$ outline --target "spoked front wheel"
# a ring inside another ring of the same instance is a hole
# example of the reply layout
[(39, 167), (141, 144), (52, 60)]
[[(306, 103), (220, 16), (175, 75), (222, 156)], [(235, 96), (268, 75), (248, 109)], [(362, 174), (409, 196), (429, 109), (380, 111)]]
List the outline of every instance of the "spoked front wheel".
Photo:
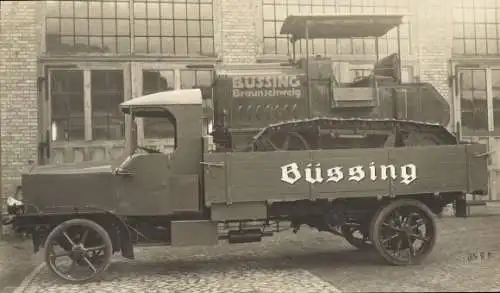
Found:
[(51, 231), (47, 238), (45, 248), (45, 261), (50, 270), (57, 276), (66, 281), (74, 283), (81, 283), (97, 279), (109, 266), (112, 254), (112, 243), (109, 235), (103, 227), (92, 221), (85, 219), (74, 219), (64, 222)]
[(370, 238), (374, 246), (380, 255), (389, 263), (395, 265), (399, 265), (418, 264), (423, 261), (432, 250), (436, 242), (436, 225), (434, 217), (431, 211), (426, 205), (419, 201), (407, 199), (403, 199), (394, 201), (383, 207), (376, 213), (372, 221), (370, 229)]

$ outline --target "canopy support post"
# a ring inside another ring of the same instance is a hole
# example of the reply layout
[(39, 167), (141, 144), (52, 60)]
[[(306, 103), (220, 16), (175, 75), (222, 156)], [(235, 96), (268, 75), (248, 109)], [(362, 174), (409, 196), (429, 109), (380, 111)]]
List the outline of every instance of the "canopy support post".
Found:
[(309, 65), (309, 20), (306, 20), (305, 25), (305, 32), (306, 52), (305, 63), (306, 83), (306, 92), (307, 110), (308, 118), (312, 118), (312, 103), (310, 95), (310, 86)]
[[(374, 68), (372, 80), (372, 84), (376, 101), (378, 107), (380, 101), (378, 85), (377, 77), (377, 73), (374, 66)], [(379, 61), (379, 57), (380, 59), (379, 52), (379, 36), (375, 37), (375, 47), (376, 61), (375, 66)]]
[(401, 38), (400, 25), (397, 25), (397, 37), (398, 55), (398, 60), (399, 58), (398, 66), (397, 71), (398, 69), (398, 84), (402, 84), (402, 68), (401, 45)]
[[(397, 64), (397, 79), (396, 81), (398, 85), (402, 85), (401, 78), (402, 69), (401, 54), (401, 47), (400, 30), (400, 26), (398, 23), (397, 28), (397, 45), (398, 49)], [(398, 109), (398, 102), (399, 94), (396, 88), (393, 88), (392, 96), (393, 104), (393, 116), (395, 120), (399, 120)], [(402, 136), (398, 124), (396, 124), (395, 129), (395, 133), (396, 137), (395, 146), (400, 147), (404, 145)]]
[[(398, 25), (397, 28), (397, 51), (398, 49), (397, 58), (396, 79), (396, 83), (399, 85), (403, 84), (402, 83), (402, 72), (401, 51), (401, 46), (400, 29), (400, 25)], [(398, 102), (399, 94), (395, 87), (393, 90), (393, 115), (394, 119), (399, 119), (398, 114)]]

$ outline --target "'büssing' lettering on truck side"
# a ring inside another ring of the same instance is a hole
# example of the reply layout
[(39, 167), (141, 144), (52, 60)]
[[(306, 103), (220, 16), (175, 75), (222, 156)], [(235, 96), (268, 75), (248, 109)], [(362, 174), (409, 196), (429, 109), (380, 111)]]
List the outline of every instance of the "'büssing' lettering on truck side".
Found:
[(365, 170), (365, 166), (360, 165), (351, 167), (347, 169), (347, 173), (345, 173), (344, 166), (334, 166), (325, 170), (323, 170), (320, 163), (314, 164), (310, 163), (302, 170), (300, 170), (299, 165), (293, 161), (292, 163), (281, 166), (281, 181), (285, 182), (289, 184), (294, 184), (303, 178), (307, 182), (312, 184), (319, 183), (326, 183), (330, 182), (337, 183), (343, 180), (358, 182), (364, 180), (367, 176), (372, 181), (380, 180), (385, 181), (389, 179), (396, 180), (399, 178), (401, 184), (409, 185), (417, 179), (417, 169), (415, 164), (406, 164), (399, 167), (399, 172), (396, 172), (397, 168), (393, 164), (376, 166), (374, 162), (371, 162), (368, 166), (368, 170)]

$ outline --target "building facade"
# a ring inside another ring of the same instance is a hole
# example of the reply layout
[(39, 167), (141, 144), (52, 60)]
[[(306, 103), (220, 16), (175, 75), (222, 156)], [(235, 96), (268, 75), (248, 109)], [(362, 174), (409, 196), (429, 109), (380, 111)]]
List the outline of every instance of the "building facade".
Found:
[[(491, 151), (491, 199), (500, 199), (495, 186), (500, 160), (495, 151), (500, 131), (500, 0), (175, 0), (74, 0), (70, 1), (1, 1), (0, 60), (1, 162), (2, 196), (12, 195), (19, 180), (20, 169), (30, 161), (47, 164), (90, 160), (99, 161), (118, 157), (125, 149), (126, 121), (118, 109), (119, 103), (130, 98), (163, 90), (200, 87), (209, 99), (215, 71), (273, 70), (290, 57), (291, 49), (286, 37), (278, 33), (287, 14), (331, 14), (398, 13), (406, 15), (401, 31), (403, 78), (408, 81), (417, 80), (432, 83), (450, 104), (453, 112), (448, 129), (461, 132), (462, 136), (478, 138), (488, 144)], [(332, 61), (342, 65), (344, 81), (369, 73), (375, 59), (375, 41), (370, 39), (316, 40), (311, 43), (312, 53), (330, 56)], [(168, 126), (150, 119), (139, 122), (138, 141), (168, 148)], [(396, 52), (396, 31), (380, 40), (380, 56)], [(303, 54), (305, 44), (301, 44), (297, 54)]]

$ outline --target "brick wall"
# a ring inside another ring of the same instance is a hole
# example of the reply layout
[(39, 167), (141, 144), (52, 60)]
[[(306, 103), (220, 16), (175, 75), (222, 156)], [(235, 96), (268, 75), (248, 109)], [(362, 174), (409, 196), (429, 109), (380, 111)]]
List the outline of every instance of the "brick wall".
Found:
[(421, 0), (412, 2), (413, 17), (415, 21), (414, 32), (412, 40), (415, 45), (417, 57), (417, 75), (419, 75), (422, 81), (432, 83), (444, 97), (450, 100), (450, 91), (448, 82), (449, 68), (448, 64), (452, 56), (453, 20), (453, 0)]
[(259, 44), (258, 33), (257, 29), (259, 26), (257, 22), (259, 21), (256, 16), (260, 14), (260, 0), (249, 1), (233, 0), (220, 0), (219, 4), (220, 8), (218, 13), (216, 12), (215, 17), (220, 17), (218, 21), (220, 24), (221, 34), (220, 32), (221, 51), (222, 59), (224, 64), (248, 64), (255, 63), (258, 52)]
[(36, 1), (1, 1), (0, 36), (0, 102), (1, 144), (1, 160), (2, 196), (11, 195), (19, 181), (19, 171), (28, 160), (35, 160), (37, 152), (38, 115), (37, 98), (37, 59), (40, 41), (40, 26), (39, 17), (37, 13), (39, 5)]

